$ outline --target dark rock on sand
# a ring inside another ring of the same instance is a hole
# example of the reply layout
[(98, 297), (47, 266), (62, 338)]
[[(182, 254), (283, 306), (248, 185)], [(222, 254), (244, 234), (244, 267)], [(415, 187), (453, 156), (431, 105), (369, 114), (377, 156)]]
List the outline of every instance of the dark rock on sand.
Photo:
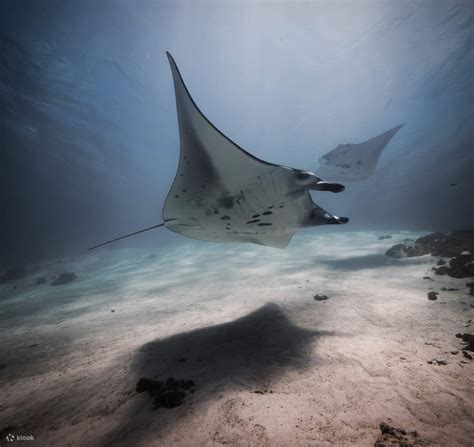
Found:
[(468, 350), (463, 350), (462, 352), (464, 357), (468, 359), (468, 360), (472, 360), (473, 358), (473, 356), (466, 351)]
[(444, 291), (457, 291), (460, 289), (454, 288), (450, 288), (442, 287), (441, 290)]
[(433, 279), (432, 278), (428, 276), (424, 276), (423, 279), (433, 281)]
[(430, 252), (422, 246), (418, 245), (410, 246), (403, 244), (396, 244), (386, 251), (385, 254), (386, 256), (394, 258), (401, 258), (421, 256), (425, 255)]
[(442, 275), (446, 274), (454, 278), (459, 278), (474, 277), (474, 253), (472, 254), (463, 253), (456, 256), (449, 261), (449, 267), (445, 266), (442, 266), (434, 270), (437, 275)]
[(148, 392), (149, 395), (154, 398), (155, 408), (165, 407), (169, 409), (174, 408), (182, 404), (187, 392), (194, 392), (195, 388), (195, 383), (191, 380), (176, 380), (171, 377), (166, 379), (166, 381), (161, 381), (145, 378), (141, 378), (138, 382), (136, 388), (136, 393)]
[(424, 444), (419, 440), (419, 436), (416, 431), (408, 432), (402, 429), (393, 427), (383, 421), (379, 426), (381, 433), (374, 443), (374, 447), (409, 447), (420, 446)]
[(446, 257), (451, 257), (456, 256), (464, 251), (474, 252), (474, 231), (455, 231), (450, 233), (431, 233), (416, 240), (415, 243), (422, 245), (428, 249), (433, 256)]
[(380, 240), (390, 239), (393, 237), (390, 235), (382, 235), (377, 238)]
[(471, 283), (467, 283), (466, 286), (467, 287), (469, 288), (469, 295), (474, 296), (474, 282), (469, 282)]
[(431, 291), (427, 293), (428, 299), (433, 301), (437, 300), (438, 293), (433, 291)]
[(446, 360), (442, 359), (433, 359), (429, 361), (426, 362), (429, 364), (431, 364), (439, 366), (444, 366), (448, 364), (448, 362)]
[(43, 277), (38, 277), (36, 280), (36, 285), (46, 284), (44, 283), (46, 283), (46, 279)]
[(51, 285), (54, 286), (61, 285), (69, 283), (73, 281), (77, 278), (77, 274), (70, 272), (60, 273), (59, 277), (54, 280)]
[(439, 259), (437, 263), (438, 267), (433, 267), (434, 272), (438, 275), (448, 275), (455, 278), (459, 278), (474, 277), (474, 231), (456, 231), (451, 233), (432, 233), (417, 239), (413, 245), (397, 244), (386, 251), (386, 256), (396, 258), (401, 258), (419, 256), (429, 254), (439, 257), (447, 257), (452, 258), (447, 266), (445, 259)]
[(432, 233), (417, 239), (413, 245), (397, 244), (387, 250), (386, 255), (390, 257), (404, 257), (421, 256), (429, 253), (438, 257), (455, 257), (467, 252), (474, 253), (474, 231), (457, 231), (449, 233)]
[(254, 390), (253, 393), (258, 394), (262, 394), (260, 395), (267, 394), (273, 394), (273, 390)]
[(17, 280), (22, 279), (26, 276), (26, 271), (25, 267), (21, 266), (15, 266), (9, 268), (0, 275), (0, 284), (3, 284), (8, 282)]
[(457, 336), (455, 337), (462, 339), (462, 341), (467, 344), (461, 349), (468, 351), (474, 352), (474, 335), (472, 334), (465, 333), (463, 334), (459, 333), (455, 335)]
[(319, 301), (324, 301), (329, 299), (330, 298), (326, 295), (314, 295), (314, 300)]
[(394, 245), (385, 252), (385, 255), (389, 257), (396, 258), (402, 258), (407, 257), (406, 252), (406, 247), (408, 247), (404, 244), (398, 244)]
[(416, 244), (413, 246), (407, 246), (405, 250), (407, 255), (407, 257), (414, 257), (423, 256), (430, 253), (429, 252), (425, 247)]

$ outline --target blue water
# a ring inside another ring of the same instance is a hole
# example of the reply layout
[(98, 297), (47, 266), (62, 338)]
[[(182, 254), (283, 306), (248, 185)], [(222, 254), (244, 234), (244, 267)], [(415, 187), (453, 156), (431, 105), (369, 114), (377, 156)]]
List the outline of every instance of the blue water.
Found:
[[(344, 142), (362, 142), (398, 124), (406, 124), (383, 154), (377, 174), (365, 182), (349, 184), (343, 195), (314, 194), (315, 201), (333, 214), (351, 217), (351, 229), (448, 230), (473, 227), (472, 136), (472, 1), (400, 2), (282, 2), (274, 5), (263, 2), (101, 2), (92, 12), (87, 1), (6, 2), (0, 8), (0, 91), (2, 120), (1, 184), (3, 256), (7, 264), (65, 255), (111, 237), (161, 222), (162, 205), (176, 171), (179, 147), (173, 87), (165, 50), (172, 52), (194, 99), (207, 116), (226, 134), (251, 153), (267, 161), (304, 169), (314, 168), (319, 157)], [(158, 245), (175, 238), (163, 231), (146, 242)]]

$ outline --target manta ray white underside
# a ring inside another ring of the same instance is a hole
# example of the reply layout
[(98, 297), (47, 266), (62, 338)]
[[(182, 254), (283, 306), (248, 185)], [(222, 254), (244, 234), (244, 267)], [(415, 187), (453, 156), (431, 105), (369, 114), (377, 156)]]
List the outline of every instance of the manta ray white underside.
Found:
[[(222, 242), (246, 242), (281, 248), (286, 248), (293, 234), (300, 228), (321, 225), (347, 223), (349, 219), (332, 215), (312, 201), (310, 190), (338, 192), (345, 190), (343, 185), (323, 181), (313, 173), (271, 163), (261, 160), (244, 150), (215, 127), (198, 108), (189, 93), (173, 58), (167, 53), (174, 81), (180, 140), (180, 154), (177, 172), (162, 211), (163, 223), (136, 232), (98, 245), (91, 249), (155, 228), (164, 226), (172, 231), (195, 239)], [(375, 169), (380, 153), (398, 129), (397, 127), (361, 145), (346, 145), (340, 146), (322, 158), (320, 172), (327, 173), (328, 178), (353, 180), (368, 176)]]
[(180, 155), (177, 173), (163, 208), (163, 224), (170, 230), (195, 239), (224, 242), (247, 242), (276, 247), (285, 248), (298, 228), (317, 225), (346, 223), (348, 219), (333, 216), (315, 204), (310, 195), (310, 189), (338, 192), (344, 189), (342, 185), (325, 183), (312, 173), (262, 161), (244, 150), (219, 131), (202, 113), (191, 98), (172, 56), (167, 53), (173, 75), (180, 135)]

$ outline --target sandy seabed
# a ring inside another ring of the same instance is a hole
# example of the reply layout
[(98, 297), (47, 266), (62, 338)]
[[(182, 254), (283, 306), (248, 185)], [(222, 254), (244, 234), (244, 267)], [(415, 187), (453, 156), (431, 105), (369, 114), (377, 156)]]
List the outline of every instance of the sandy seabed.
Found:
[[(474, 430), (474, 362), (463, 357), (456, 333), (472, 332), (473, 298), (467, 294), (466, 280), (432, 275), (435, 258), (430, 255), (406, 259), (389, 259), (383, 253), (393, 244), (422, 234), (392, 231), (393, 239), (379, 240), (380, 232), (319, 232), (315, 229), (296, 236), (286, 251), (250, 245), (216, 244), (187, 240), (175, 246), (161, 248), (99, 250), (72, 259), (47, 263), (25, 280), (0, 286), (0, 432), (34, 436), (35, 442), (20, 441), (11, 445), (66, 446), (372, 446), (379, 433), (379, 424), (382, 420), (407, 430), (416, 430), (425, 446), (472, 446)], [(185, 398), (183, 404), (173, 409), (156, 408), (148, 394), (134, 391), (139, 377), (190, 379), (196, 383), (196, 391)], [(50, 280), (63, 271), (75, 272), (78, 278), (71, 283), (53, 287)], [(429, 289), (441, 292), (435, 302), (427, 299)], [(45, 276), (47, 284), (35, 285), (37, 276)], [(315, 301), (316, 293), (329, 296), (327, 301)], [(440, 287), (460, 289), (443, 292)]]

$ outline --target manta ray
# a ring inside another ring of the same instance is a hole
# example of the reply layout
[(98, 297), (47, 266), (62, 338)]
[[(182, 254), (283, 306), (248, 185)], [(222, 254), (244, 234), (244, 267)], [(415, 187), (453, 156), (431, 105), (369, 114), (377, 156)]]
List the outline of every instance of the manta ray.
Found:
[(323, 156), (319, 160), (319, 169), (315, 171), (317, 175), (323, 177), (336, 181), (360, 181), (369, 178), (375, 171), (380, 157), (383, 151), (393, 137), (403, 125), (399, 125), (363, 143), (357, 144), (343, 144)]
[(313, 202), (310, 191), (329, 191), (335, 193), (345, 190), (343, 185), (322, 180), (314, 173), (268, 162), (260, 159), (243, 149), (212, 124), (200, 110), (192, 98), (172, 56), (167, 52), (174, 83), (180, 142), (180, 156), (176, 175), (166, 198), (162, 211), (163, 223), (94, 246), (88, 250), (155, 228), (162, 227), (191, 238), (206, 241), (251, 243), (280, 248), (286, 248), (295, 232), (300, 228), (331, 224), (346, 224), (350, 219), (332, 215)]

